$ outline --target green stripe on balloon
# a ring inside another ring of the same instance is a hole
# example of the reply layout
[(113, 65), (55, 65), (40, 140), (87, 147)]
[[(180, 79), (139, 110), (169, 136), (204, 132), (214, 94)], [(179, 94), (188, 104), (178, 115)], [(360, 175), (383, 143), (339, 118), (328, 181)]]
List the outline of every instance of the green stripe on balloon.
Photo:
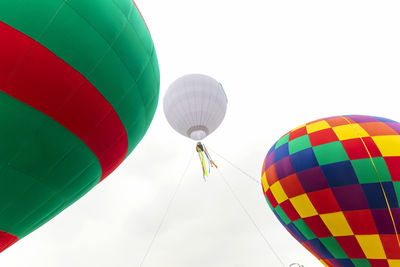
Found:
[(156, 54), (149, 32), (139, 12), (131, 0), (98, 1), (94, 6), (92, 0), (53, 0), (43, 1), (13, 0), (1, 0), (0, 5), (0, 20), (39, 42), (87, 78), (114, 108), (121, 120), (127, 132), (128, 138), (128, 155), (144, 135), (153, 117), (158, 100), (159, 84), (159, 72)]
[(7, 125), (0, 132), (0, 140), (8, 140), (0, 143), (0, 229), (21, 238), (31, 232), (78, 199), (99, 182), (102, 172), (98, 160), (92, 151), (77, 137), (61, 125), (49, 117), (29, 106), (0, 91), (0, 114), (9, 114), (5, 116), (0, 116), (0, 125)]

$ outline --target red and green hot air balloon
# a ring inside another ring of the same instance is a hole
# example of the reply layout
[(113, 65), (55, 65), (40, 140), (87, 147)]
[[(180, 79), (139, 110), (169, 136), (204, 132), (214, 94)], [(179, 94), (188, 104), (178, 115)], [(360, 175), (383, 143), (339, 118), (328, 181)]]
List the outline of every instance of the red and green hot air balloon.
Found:
[(155, 49), (147, 27), (133, 0), (0, 0), (0, 224), (0, 252), (45, 223), (82, 196), (111, 173), (132, 151), (144, 135), (152, 120), (158, 102), (159, 86), (159, 71)]
[(389, 267), (400, 266), (400, 241), (398, 236), (400, 229), (400, 123), (388, 119), (370, 116), (353, 115), (326, 118), (311, 122), (294, 129), (282, 137), (272, 146), (265, 159), (262, 171), (262, 180), (263, 190), (269, 205), (278, 219), (291, 234), (326, 266), (356, 266)]

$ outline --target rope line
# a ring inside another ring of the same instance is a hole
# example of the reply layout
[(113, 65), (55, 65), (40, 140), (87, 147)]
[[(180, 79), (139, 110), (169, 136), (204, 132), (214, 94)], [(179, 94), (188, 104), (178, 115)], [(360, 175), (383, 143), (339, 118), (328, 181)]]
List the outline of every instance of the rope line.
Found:
[(210, 148), (209, 147), (210, 151), (211, 151), (224, 160), (236, 169), (246, 176), (252, 180), (250, 181), (252, 181), (258, 184), (261, 184), (261, 182), (257, 179), (252, 176), (244, 171), (240, 168), (238, 167), (230, 161), (212, 149)]
[(279, 261), (282, 267), (283, 266), (284, 267), (285, 265), (282, 260), (275, 251), (261, 230), (255, 222), (255, 221), (247, 210), (234, 191), (228, 182), (219, 169), (217, 169), (218, 172), (222, 178), (222, 179), (227, 186), (229, 190), (242, 209), (248, 217), (254, 226), (257, 230), (260, 235), (274, 255)]
[(176, 188), (174, 193), (169, 201), (168, 205), (160, 223), (151, 241), (143, 258), (140, 264), (140, 267), (142, 267), (152, 247), (155, 240), (158, 235), (161, 228), (164, 223), (173, 201), (175, 198), (179, 190), (184, 178), (185, 177), (191, 162), (195, 153), (194, 151), (187, 164), (183, 173)]
[(363, 145), (367, 152), (369, 156), (371, 162), (373, 166), (375, 172), (377, 176), (383, 195), (385, 199), (386, 205), (387, 205), (390, 216), (395, 232), (397, 238), (397, 242), (400, 249), (400, 240), (398, 234), (398, 233), (394, 219), (389, 202), (385, 191), (383, 186), (382, 181), (376, 166), (365, 142), (362, 138), (360, 133), (356, 130), (358, 129), (347, 119), (348, 118), (342, 117), (343, 118), (348, 122), (348, 124), (352, 126), (355, 131), (359, 136), (360, 140), (362, 141)]

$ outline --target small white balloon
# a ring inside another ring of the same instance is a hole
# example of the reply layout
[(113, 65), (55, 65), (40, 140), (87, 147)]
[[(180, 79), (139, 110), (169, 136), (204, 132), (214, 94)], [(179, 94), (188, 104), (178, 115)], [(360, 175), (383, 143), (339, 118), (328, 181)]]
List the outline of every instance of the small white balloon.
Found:
[(190, 74), (182, 77), (173, 82), (168, 89), (164, 97), (164, 112), (168, 122), (176, 131), (185, 136), (197, 141), (203, 139), (215, 131), (222, 122), (225, 116), (227, 105), (227, 98), (222, 86), (218, 81), (208, 76), (200, 74)]

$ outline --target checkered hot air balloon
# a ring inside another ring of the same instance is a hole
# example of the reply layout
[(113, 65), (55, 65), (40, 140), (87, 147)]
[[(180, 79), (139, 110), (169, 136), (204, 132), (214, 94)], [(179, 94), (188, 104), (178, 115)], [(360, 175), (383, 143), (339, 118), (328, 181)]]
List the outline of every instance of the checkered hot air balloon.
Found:
[(82, 196), (107, 176), (128, 156), (144, 135), (151, 122), (158, 102), (159, 86), (159, 70), (154, 46), (146, 25), (133, 0), (0, 0), (0, 224), (0, 252), (45, 223)]
[(279, 139), (272, 147), (266, 156), (262, 170), (262, 188), (268, 203), (273, 212), (286, 229), (307, 249), (313, 254), (326, 266), (400, 266), (400, 244), (398, 236), (400, 229), (400, 124), (388, 119), (369, 116), (352, 115), (326, 118), (311, 122), (294, 129)]

